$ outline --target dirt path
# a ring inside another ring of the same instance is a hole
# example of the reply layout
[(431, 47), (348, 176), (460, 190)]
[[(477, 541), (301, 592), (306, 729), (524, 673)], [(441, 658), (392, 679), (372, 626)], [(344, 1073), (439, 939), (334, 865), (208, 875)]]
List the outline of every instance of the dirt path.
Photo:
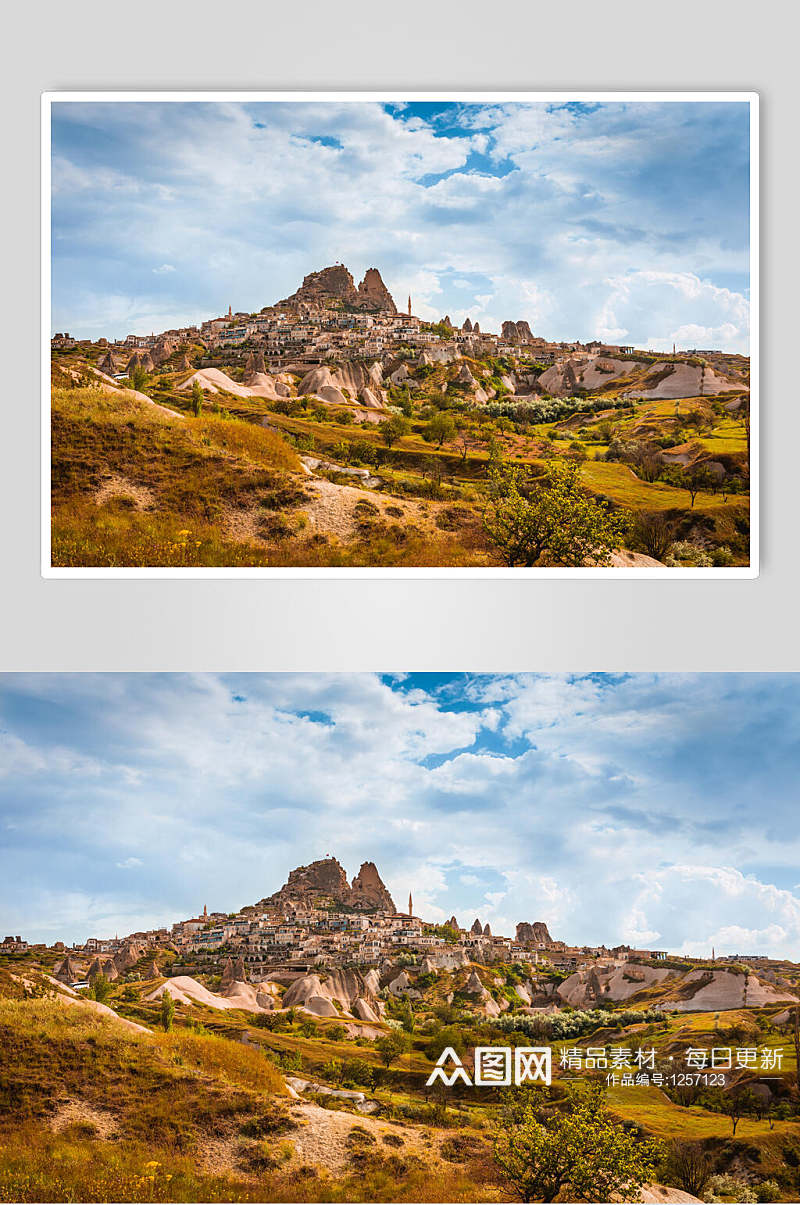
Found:
[[(324, 478), (316, 478), (306, 483), (306, 488), (315, 495), (315, 499), (304, 507), (311, 527), (316, 531), (335, 535), (343, 540), (349, 539), (354, 533), (360, 517), (356, 512), (357, 505), (362, 502), (363, 517), (380, 518), (388, 522), (406, 525), (412, 523), (421, 528), (432, 528), (433, 524), (429, 508), (425, 504), (366, 491), (350, 486), (335, 484)], [(367, 511), (367, 506), (375, 507), (374, 511)]]
[(144, 510), (153, 506), (154, 496), (150, 489), (142, 485), (138, 485), (121, 475), (117, 474), (109, 474), (95, 493), (94, 502), (99, 505), (113, 497), (127, 497), (133, 500), (137, 509)]
[[(309, 534), (325, 534), (346, 542), (356, 534), (358, 523), (366, 519), (383, 521), (389, 524), (413, 525), (429, 532), (437, 532), (431, 508), (423, 502), (411, 501), (331, 482), (321, 477), (306, 477), (303, 482), (303, 487), (311, 497), (295, 510), (280, 513), (290, 526), (294, 525), (293, 519), (304, 514), (307, 520), (305, 531)], [(239, 541), (265, 545), (273, 543), (261, 534), (259, 525), (263, 520), (266, 512), (256, 504), (249, 507), (227, 507), (225, 513), (225, 527), (230, 536)]]
[(50, 1127), (56, 1134), (74, 1125), (91, 1126), (96, 1136), (101, 1139), (109, 1140), (117, 1136), (118, 1128), (117, 1120), (111, 1112), (98, 1109), (79, 1099), (72, 1099), (61, 1106), (50, 1121)]
[[(375, 1149), (388, 1153), (395, 1151), (429, 1157), (435, 1145), (434, 1138), (415, 1128), (403, 1126), (362, 1115), (355, 1115), (348, 1112), (325, 1109), (310, 1103), (302, 1103), (292, 1107), (292, 1115), (305, 1124), (287, 1136), (294, 1147), (301, 1162), (317, 1164), (332, 1171), (340, 1171), (347, 1163), (352, 1152), (346, 1141), (355, 1126), (364, 1131), (375, 1141)], [(383, 1141), (388, 1135), (390, 1143)]]

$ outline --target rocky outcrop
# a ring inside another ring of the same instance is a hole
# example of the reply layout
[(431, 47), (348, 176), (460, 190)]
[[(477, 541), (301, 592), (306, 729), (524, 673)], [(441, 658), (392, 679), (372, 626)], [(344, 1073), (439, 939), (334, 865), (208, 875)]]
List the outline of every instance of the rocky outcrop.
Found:
[(343, 264), (336, 264), (311, 273), (305, 276), (301, 286), (294, 294), (278, 303), (275, 309), (327, 306), (338, 303), (344, 306), (375, 312), (394, 314), (398, 312), (392, 297), (385, 285), (377, 268), (369, 268), (357, 288), (349, 270)]
[(515, 321), (507, 320), (502, 323), (502, 337), (507, 343), (518, 344), (532, 342), (534, 337), (530, 329), (529, 323), (524, 320)]
[(590, 1008), (605, 1002), (619, 1002), (626, 1001), (668, 978), (671, 973), (669, 969), (624, 963), (610, 968), (591, 968), (576, 972), (563, 981), (557, 988), (558, 995), (567, 1003), (575, 1007)]
[(264, 355), (262, 351), (258, 350), (250, 353), (247, 358), (244, 368), (243, 382), (246, 386), (252, 383), (252, 379), (258, 374), (266, 374), (266, 367)]
[(372, 1005), (360, 996), (354, 1003), (352, 1009), (353, 1014), (359, 1019), (366, 1022), (376, 1022), (380, 1021), (380, 1015)]
[(352, 275), (344, 265), (336, 264), (311, 273), (305, 276), (299, 289), (289, 297), (279, 302), (276, 308), (297, 308), (303, 305), (322, 306), (336, 301), (355, 306), (358, 301), (358, 293)]
[(462, 325), (462, 332), (467, 333), (472, 333), (473, 327), (470, 319), (467, 317)]
[(746, 385), (718, 374), (707, 364), (674, 363), (659, 362), (648, 367), (648, 373), (641, 385), (632, 387), (624, 396), (646, 399), (675, 399), (705, 396), (714, 396), (721, 393), (737, 390), (745, 393), (749, 391)]
[(762, 981), (757, 975), (716, 970), (710, 972), (697, 969), (686, 975), (676, 992), (666, 997), (663, 1002), (664, 1008), (673, 1011), (713, 1011), (742, 1008), (758, 1008), (784, 1002), (798, 1003), (798, 997), (794, 992), (780, 989)]
[(483, 931), (483, 935), (490, 938), (492, 936), (490, 927), (489, 923), (485, 923)]
[(439, 971), (452, 971), (466, 967), (469, 963), (469, 958), (465, 948), (458, 946), (454, 946), (447, 949), (431, 953), (426, 956), (424, 963), (429, 965), (429, 969)]
[(358, 397), (361, 404), (362, 405), (371, 409), (384, 409), (383, 395), (378, 391), (365, 387), (359, 393)]
[(525, 922), (519, 922), (516, 927), (516, 940), (517, 944), (538, 943), (552, 944), (552, 939), (549, 933), (546, 923), (540, 921), (531, 923)]
[(472, 935), (481, 936), (483, 932), (483, 927), (479, 919), (476, 918), (473, 923), (471, 927), (470, 932)]
[(369, 268), (358, 287), (358, 296), (357, 303), (359, 307), (367, 311), (382, 312), (394, 315), (398, 312), (393, 299), (382, 279), (379, 271), (375, 268)]
[(378, 970), (373, 967), (368, 970), (363, 976), (364, 985), (370, 996), (376, 997), (380, 990), (380, 976)]
[(307, 904), (323, 901), (338, 903), (346, 907), (367, 911), (379, 909), (395, 912), (395, 906), (374, 864), (370, 862), (364, 863), (350, 885), (342, 865), (332, 856), (295, 869), (290, 874), (286, 884), (275, 894), (260, 902), (269, 906), (281, 906), (291, 902)]
[(179, 347), (177, 341), (173, 338), (165, 336), (157, 341), (150, 350), (151, 358), (155, 366), (160, 366), (167, 362), (175, 353)]
[(113, 376), (116, 373), (120, 371), (125, 362), (109, 351), (98, 361), (98, 369)]
[(396, 912), (394, 903), (378, 872), (377, 868), (373, 862), (364, 862), (358, 873), (352, 880), (351, 889), (352, 894), (351, 905), (364, 910), (380, 910)]
[(61, 983), (69, 984), (78, 981), (82, 978), (84, 973), (79, 964), (68, 955), (54, 968), (54, 977)]
[(473, 969), (470, 975), (465, 986), (464, 991), (469, 994), (475, 994), (482, 995), (486, 990), (480, 978)]
[(143, 353), (136, 352), (130, 357), (125, 370), (129, 376), (138, 366), (147, 372), (151, 372), (155, 369), (155, 364), (149, 352), (146, 349)]
[(134, 942), (127, 942), (115, 954), (113, 958), (114, 965), (118, 973), (123, 973), (129, 969), (142, 958), (145, 952), (145, 947), (138, 943)]
[(330, 1016), (348, 1016), (357, 1015), (356, 1006), (359, 1001), (371, 1011), (373, 1016), (360, 1018), (366, 1020), (378, 1019), (380, 1008), (370, 983), (358, 971), (339, 969), (324, 977), (316, 974), (306, 975), (294, 981), (283, 996), (282, 1007), (287, 1008), (294, 1006), (305, 1008), (319, 1015)]
[(403, 996), (413, 998), (420, 998), (421, 994), (418, 990), (414, 988), (406, 972), (402, 970), (399, 975), (388, 984), (388, 991), (395, 996)]
[(417, 362), (420, 366), (431, 365), (437, 363), (442, 363), (446, 364), (454, 362), (461, 358), (460, 353), (457, 347), (454, 343), (442, 343), (438, 345), (433, 344), (427, 347), (421, 354)]

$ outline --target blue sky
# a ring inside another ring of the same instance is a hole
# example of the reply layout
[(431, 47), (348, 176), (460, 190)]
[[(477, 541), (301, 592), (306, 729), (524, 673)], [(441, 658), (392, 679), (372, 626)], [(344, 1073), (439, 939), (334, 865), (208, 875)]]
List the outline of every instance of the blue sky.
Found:
[(355, 675), (9, 675), (0, 678), (0, 930), (40, 940), (77, 940), (174, 922), (203, 908), (233, 910), (277, 890), (291, 868), (333, 852), (352, 877), (363, 860), (375, 860), (398, 905), (413, 891), (416, 911), (428, 919), (488, 920), (495, 932), (512, 933), (517, 920), (546, 920), (553, 935), (571, 942), (647, 944), (677, 952), (761, 952), (796, 957), (800, 948), (800, 835), (796, 821), (800, 761), (800, 675)]
[(415, 312), (425, 319), (468, 317), (493, 331), (506, 319), (527, 319), (535, 333), (551, 339), (596, 338), (658, 348), (717, 347), (747, 353), (749, 321), (749, 111), (746, 103), (694, 102), (573, 104), (467, 103), (388, 105), (368, 102), (302, 103), (60, 103), (53, 104), (53, 328), (96, 339), (166, 329), (235, 309), (254, 311), (291, 293), (308, 272), (342, 260), (359, 280), (366, 268), (377, 265), (399, 306), (411, 293)]

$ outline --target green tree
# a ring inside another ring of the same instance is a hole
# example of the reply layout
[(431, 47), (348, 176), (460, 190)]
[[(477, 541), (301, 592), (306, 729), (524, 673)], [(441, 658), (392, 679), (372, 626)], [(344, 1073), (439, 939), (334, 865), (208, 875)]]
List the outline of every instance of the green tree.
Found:
[(406, 996), (403, 1000), (399, 1013), (399, 1017), (404, 1031), (410, 1035), (414, 1032), (416, 1024), (416, 1019), (413, 1007), (409, 998)]
[(440, 448), (445, 441), (449, 442), (456, 437), (456, 427), (453, 417), (445, 411), (440, 411), (435, 414), (427, 425), (426, 432), (426, 438), (431, 442), (436, 442)]
[(626, 512), (612, 510), (607, 502), (595, 500), (580, 486), (579, 465), (573, 461), (554, 460), (544, 478), (534, 478), (527, 466), (496, 462), (489, 467), (490, 492), (483, 514), (484, 529), (510, 566), (560, 565), (578, 567), (590, 560), (598, 564), (607, 564), (612, 550), (622, 542), (631, 522)]
[(94, 976), (92, 981), (90, 994), (93, 999), (100, 1002), (105, 1002), (111, 994), (112, 985), (109, 979), (101, 972)]
[(666, 1174), (670, 1182), (693, 1196), (703, 1199), (705, 1191), (713, 1170), (713, 1161), (709, 1153), (697, 1142), (679, 1141), (675, 1140), (671, 1145), (666, 1164)]
[(144, 391), (148, 381), (148, 374), (142, 365), (136, 365), (129, 374), (128, 379), (131, 388), (139, 392)]
[(387, 1069), (402, 1054), (410, 1048), (410, 1040), (407, 1034), (392, 1030), (388, 1033), (383, 1035), (376, 1040), (375, 1046), (381, 1060)]
[(495, 1137), (494, 1156), (503, 1173), (524, 1202), (538, 1201), (551, 1202), (563, 1191), (574, 1202), (638, 1201), (640, 1187), (653, 1177), (660, 1150), (656, 1143), (639, 1140), (608, 1114), (600, 1086), (571, 1092), (565, 1110), (552, 1106), (552, 1099), (539, 1088), (529, 1088), (507, 1107)]
[(165, 1032), (171, 1031), (175, 1012), (175, 1004), (168, 990), (165, 989), (161, 998), (160, 1022)]
[(203, 392), (199, 381), (195, 380), (192, 385), (191, 396), (192, 407), (195, 417), (199, 417), (201, 413), (203, 404)]
[(402, 416), (394, 415), (393, 417), (379, 424), (379, 432), (386, 446), (390, 448), (396, 443), (398, 439), (404, 435), (406, 431), (406, 423)]

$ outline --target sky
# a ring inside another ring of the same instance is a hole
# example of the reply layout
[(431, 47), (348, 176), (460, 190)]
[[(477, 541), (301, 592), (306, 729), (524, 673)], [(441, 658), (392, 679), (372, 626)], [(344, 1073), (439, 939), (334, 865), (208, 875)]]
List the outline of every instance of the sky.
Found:
[(483, 103), (241, 102), (54, 102), (52, 129), (52, 329), (91, 339), (157, 332), (237, 310), (254, 312), (293, 293), (306, 274), (338, 261), (347, 264), (358, 282), (368, 267), (378, 267), (399, 308), (412, 296), (413, 311), (425, 320), (478, 321), (484, 330), (499, 332), (504, 319), (527, 320), (535, 334), (554, 340), (595, 339), (657, 350), (712, 348), (749, 353), (749, 106), (744, 102)]
[(174, 923), (203, 909), (233, 911), (277, 891), (294, 867), (333, 854), (352, 878), (364, 860), (374, 861), (401, 909), (412, 891), (415, 913), (429, 921), (490, 922), (493, 932), (513, 935), (516, 922), (544, 920), (555, 938), (578, 944), (627, 944), (700, 955), (716, 952), (800, 957), (800, 833), (796, 819), (800, 756), (800, 675), (498, 675), (21, 675), (0, 675), (0, 931), (38, 941), (77, 941)]

